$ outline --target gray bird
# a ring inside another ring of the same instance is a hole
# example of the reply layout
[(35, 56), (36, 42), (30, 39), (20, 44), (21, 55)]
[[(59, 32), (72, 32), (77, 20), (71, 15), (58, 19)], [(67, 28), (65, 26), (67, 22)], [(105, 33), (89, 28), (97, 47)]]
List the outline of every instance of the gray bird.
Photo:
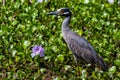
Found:
[(54, 12), (49, 12), (48, 15), (54, 15), (61, 16), (65, 17), (65, 18), (62, 23), (62, 31), (63, 37), (65, 41), (66, 42), (68, 47), (72, 52), (77, 63), (78, 63), (78, 61), (86, 62), (92, 64), (96, 64), (100, 66), (102, 70), (107, 70), (108, 66), (103, 60), (101, 57), (99, 57), (91, 45), (86, 39), (71, 31), (69, 27), (70, 22), (72, 14), (70, 10), (67, 8), (61, 8), (56, 11)]

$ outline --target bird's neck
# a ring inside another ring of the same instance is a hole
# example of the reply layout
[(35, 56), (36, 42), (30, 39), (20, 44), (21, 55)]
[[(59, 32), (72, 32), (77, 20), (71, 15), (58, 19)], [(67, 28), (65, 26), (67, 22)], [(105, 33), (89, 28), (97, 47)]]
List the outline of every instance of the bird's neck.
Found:
[(70, 22), (71, 16), (66, 17), (63, 21), (62, 26), (62, 32), (65, 32), (70, 30), (69, 26)]

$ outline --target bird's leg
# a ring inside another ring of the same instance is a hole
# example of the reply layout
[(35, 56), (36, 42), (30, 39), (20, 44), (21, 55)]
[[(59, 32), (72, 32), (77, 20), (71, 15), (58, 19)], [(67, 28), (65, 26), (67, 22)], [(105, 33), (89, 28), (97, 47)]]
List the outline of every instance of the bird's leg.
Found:
[(77, 65), (78, 65), (78, 61), (74, 55), (74, 60), (76, 64)]
[(77, 68), (77, 72), (78, 70), (77, 75), (80, 76), (80, 71), (79, 66), (78, 62), (79, 63), (78, 59), (74, 56), (74, 58)]

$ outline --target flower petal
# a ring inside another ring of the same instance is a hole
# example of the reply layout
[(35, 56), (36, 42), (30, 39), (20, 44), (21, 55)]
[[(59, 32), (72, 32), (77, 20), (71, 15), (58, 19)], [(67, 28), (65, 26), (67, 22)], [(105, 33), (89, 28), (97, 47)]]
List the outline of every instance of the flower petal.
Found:
[(37, 55), (34, 53), (31, 54), (32, 58), (33, 58)]
[(45, 52), (43, 48), (42, 47), (40, 53), (44, 53)]
[(42, 53), (40, 53), (40, 57), (44, 57), (44, 54)]

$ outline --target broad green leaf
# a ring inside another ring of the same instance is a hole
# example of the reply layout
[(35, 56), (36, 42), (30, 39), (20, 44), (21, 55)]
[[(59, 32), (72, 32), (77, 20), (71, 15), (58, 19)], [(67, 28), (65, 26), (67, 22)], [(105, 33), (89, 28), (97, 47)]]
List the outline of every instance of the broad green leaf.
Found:
[(58, 61), (63, 62), (64, 60), (64, 56), (61, 54), (60, 53), (57, 57)]
[(23, 48), (25, 49), (32, 43), (30, 41), (26, 40), (23, 42)]
[(116, 66), (120, 66), (120, 60), (115, 60), (114, 63)]

